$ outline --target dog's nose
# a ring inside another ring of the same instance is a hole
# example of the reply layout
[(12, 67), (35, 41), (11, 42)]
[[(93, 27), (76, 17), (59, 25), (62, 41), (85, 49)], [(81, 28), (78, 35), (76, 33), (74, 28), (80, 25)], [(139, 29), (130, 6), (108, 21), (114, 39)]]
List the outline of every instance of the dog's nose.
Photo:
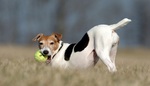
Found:
[(44, 50), (43, 53), (44, 54), (46, 55), (50, 52), (48, 50)]

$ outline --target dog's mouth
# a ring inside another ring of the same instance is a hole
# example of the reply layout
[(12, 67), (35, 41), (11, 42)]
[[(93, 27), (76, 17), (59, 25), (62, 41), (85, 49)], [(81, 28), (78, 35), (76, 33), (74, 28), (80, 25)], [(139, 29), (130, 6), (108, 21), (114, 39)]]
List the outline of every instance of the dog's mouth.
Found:
[(48, 65), (51, 61), (51, 56), (48, 56), (47, 60), (46, 61), (46, 62)]
[(48, 56), (47, 60), (51, 60), (51, 56)]

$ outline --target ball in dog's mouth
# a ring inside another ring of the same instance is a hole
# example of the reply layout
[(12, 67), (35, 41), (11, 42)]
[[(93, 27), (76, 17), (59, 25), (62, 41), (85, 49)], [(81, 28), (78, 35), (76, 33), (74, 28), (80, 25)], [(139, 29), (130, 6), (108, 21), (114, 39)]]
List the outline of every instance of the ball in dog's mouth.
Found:
[(48, 56), (43, 55), (40, 51), (39, 49), (35, 54), (34, 57), (36, 61), (41, 62), (46, 62), (46, 61), (48, 58)]

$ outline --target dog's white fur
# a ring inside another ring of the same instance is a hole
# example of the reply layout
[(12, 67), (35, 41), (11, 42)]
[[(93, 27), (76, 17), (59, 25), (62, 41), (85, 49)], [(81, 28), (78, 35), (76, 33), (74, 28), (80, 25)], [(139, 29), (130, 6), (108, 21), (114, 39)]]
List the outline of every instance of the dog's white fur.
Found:
[[(54, 67), (69, 68), (75, 68), (80, 69), (78, 68), (84, 69), (92, 66), (99, 60), (97, 59), (101, 59), (103, 63), (107, 66), (109, 71), (112, 72), (118, 71), (116, 69), (115, 62), (115, 58), (116, 56), (119, 39), (119, 37), (115, 31), (116, 30), (124, 26), (130, 22), (131, 20), (127, 18), (124, 18), (124, 19), (117, 23), (118, 24), (108, 25), (104, 25), (106, 24), (96, 26), (89, 30), (87, 33), (89, 37), (89, 41), (88, 44), (85, 49), (79, 52), (75, 52), (73, 48), (70, 58), (68, 61), (66, 61), (64, 55), (66, 51), (66, 50), (70, 44), (68, 43), (63, 43), (63, 47), (62, 45), (62, 41), (59, 41), (59, 44), (57, 49), (51, 54), (48, 54), (51, 56), (51, 60), (50, 64)], [(52, 52), (52, 49), (48, 49), (51, 50), (48, 52)], [(52, 40), (50, 39), (50, 41), (54, 41)], [(41, 49), (42, 51), (44, 50), (42, 49)]]

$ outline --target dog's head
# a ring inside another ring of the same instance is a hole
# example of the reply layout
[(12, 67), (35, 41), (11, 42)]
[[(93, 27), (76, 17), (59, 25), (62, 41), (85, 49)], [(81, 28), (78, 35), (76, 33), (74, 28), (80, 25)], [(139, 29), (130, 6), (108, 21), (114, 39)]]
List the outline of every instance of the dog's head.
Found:
[(54, 54), (54, 53), (59, 47), (60, 40), (62, 39), (62, 35), (57, 33), (54, 33), (48, 36), (45, 36), (45, 35), (41, 33), (39, 34), (34, 38), (33, 37), (33, 41), (38, 41), (39, 47), (40, 50), (43, 55), (50, 56)]

